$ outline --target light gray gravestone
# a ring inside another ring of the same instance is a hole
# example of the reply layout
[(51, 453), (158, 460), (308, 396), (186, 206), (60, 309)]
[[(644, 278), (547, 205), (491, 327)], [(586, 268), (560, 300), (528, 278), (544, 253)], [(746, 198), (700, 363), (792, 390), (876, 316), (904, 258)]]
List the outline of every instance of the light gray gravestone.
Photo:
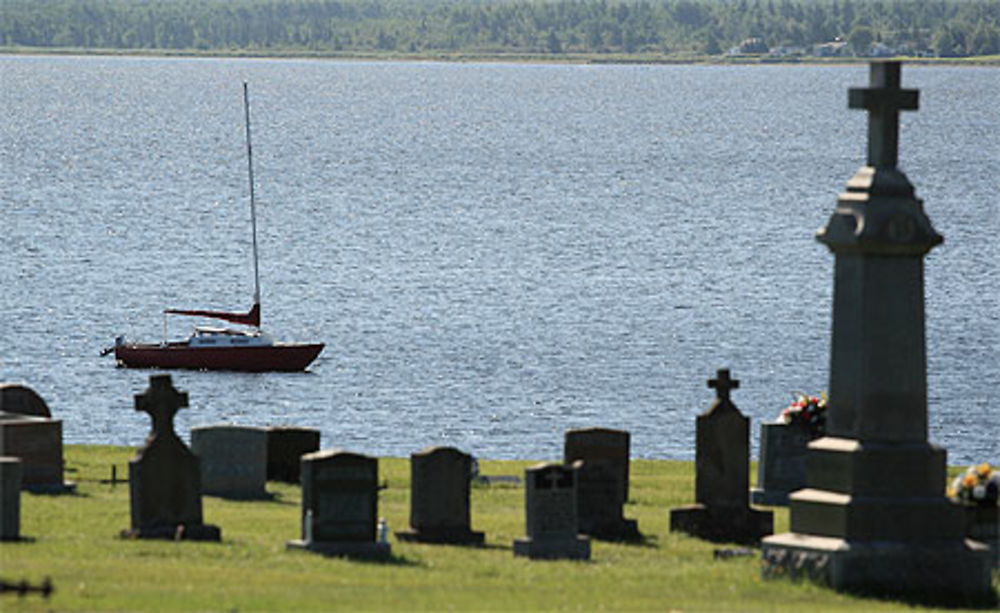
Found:
[(266, 498), (267, 432), (262, 428), (232, 425), (214, 425), (191, 428), (191, 449), (201, 462), (201, 493), (232, 498)]
[(762, 544), (765, 576), (810, 576), (839, 590), (872, 593), (911, 599), (986, 599), (990, 590), (990, 562), (986, 546), (964, 538), (962, 508), (945, 498), (946, 452), (927, 441), (927, 397), (923, 257), (942, 240), (929, 221), (907, 177), (897, 168), (898, 112), (918, 108), (918, 91), (901, 89), (901, 68), (898, 62), (871, 63), (869, 88), (849, 90), (849, 107), (869, 110), (867, 164), (852, 177), (827, 225), (816, 237), (834, 253), (833, 317), (826, 435), (808, 444), (807, 487), (790, 494), (790, 532), (766, 538)]
[(717, 399), (707, 411), (696, 418), (696, 504), (670, 510), (670, 530), (684, 532), (703, 539), (720, 542), (757, 543), (762, 537), (773, 533), (773, 513), (749, 508), (749, 421), (730, 400), (730, 390), (739, 387), (739, 381), (730, 378), (729, 370), (718, 370), (716, 379), (709, 380), (708, 386), (716, 389)]
[(20, 496), (22, 473), (22, 462), (20, 458), (5, 456), (0, 456), (0, 541), (13, 541), (20, 540)]
[(157, 538), (217, 541), (221, 539), (221, 531), (217, 526), (203, 524), (199, 460), (174, 432), (173, 417), (179, 409), (188, 406), (188, 395), (173, 388), (170, 375), (151, 375), (149, 386), (143, 393), (135, 396), (135, 410), (149, 413), (152, 419), (152, 429), (143, 446), (129, 463), (129, 480), (131, 515), (131, 527), (121, 535), (131, 538)]
[(275, 426), (267, 428), (267, 480), (295, 483), (300, 483), (301, 459), (302, 455), (320, 450), (321, 433), (318, 429), (292, 426)]
[(577, 461), (582, 461), (577, 473), (577, 508), (580, 532), (596, 538), (612, 540), (632, 540), (640, 538), (637, 521), (623, 518), (622, 506), (628, 499), (630, 436), (629, 432), (604, 428), (586, 428), (567, 431), (565, 435), (564, 452), (564, 463), (571, 464)]
[(326, 555), (378, 559), (388, 558), (391, 554), (390, 543), (376, 540), (378, 489), (378, 460), (374, 458), (339, 450), (313, 452), (302, 456), (301, 478), (302, 482), (302, 534), (300, 539), (287, 541), (287, 549), (305, 549)]
[(790, 492), (806, 487), (806, 462), (808, 443), (817, 437), (806, 423), (768, 423), (761, 424), (757, 484), (751, 491), (752, 503), (776, 506), (787, 506)]
[(423, 542), (478, 545), (484, 543), (484, 534), (470, 529), (470, 485), (472, 461), (471, 456), (451, 447), (433, 447), (410, 455), (411, 473), (410, 529), (396, 532), (397, 539)]
[(513, 555), (528, 557), (532, 559), (566, 559), (589, 560), (591, 555), (590, 538), (579, 533), (576, 506), (576, 467), (555, 463), (542, 463), (525, 470), (525, 501), (527, 538), (514, 540)]
[(52, 419), (51, 412), (42, 398), (28, 387), (17, 384), (0, 384), (0, 455), (19, 457), (23, 461), (22, 489), (42, 493), (60, 493), (74, 490), (76, 485), (71, 482), (64, 482), (64, 468), (61, 420)]

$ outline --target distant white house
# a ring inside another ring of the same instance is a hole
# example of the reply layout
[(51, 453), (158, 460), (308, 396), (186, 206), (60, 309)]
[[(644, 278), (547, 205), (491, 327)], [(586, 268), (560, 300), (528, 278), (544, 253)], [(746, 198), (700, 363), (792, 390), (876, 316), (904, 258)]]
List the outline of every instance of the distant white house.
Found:
[(813, 49), (813, 55), (820, 57), (838, 57), (851, 55), (850, 49), (844, 41), (838, 39), (825, 43), (815, 45)]

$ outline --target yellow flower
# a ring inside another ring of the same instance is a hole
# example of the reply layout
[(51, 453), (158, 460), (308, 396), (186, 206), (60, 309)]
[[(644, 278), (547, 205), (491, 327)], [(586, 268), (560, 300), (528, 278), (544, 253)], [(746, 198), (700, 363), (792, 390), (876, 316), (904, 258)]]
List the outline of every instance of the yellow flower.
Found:
[(977, 473), (980, 478), (984, 480), (988, 479), (992, 471), (990, 465), (987, 463), (983, 463), (977, 467)]
[(978, 481), (975, 475), (973, 474), (966, 473), (962, 480), (962, 484), (963, 488), (967, 488), (971, 489), (977, 485)]

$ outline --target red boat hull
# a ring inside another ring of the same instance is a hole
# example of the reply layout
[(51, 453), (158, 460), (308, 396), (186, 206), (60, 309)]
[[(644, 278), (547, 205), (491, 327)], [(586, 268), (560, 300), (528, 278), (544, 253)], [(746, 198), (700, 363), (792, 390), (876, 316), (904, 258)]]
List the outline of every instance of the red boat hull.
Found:
[(302, 371), (315, 359), (324, 348), (324, 344), (281, 343), (270, 345), (243, 347), (191, 347), (186, 343), (173, 343), (165, 345), (145, 344), (122, 344), (115, 346), (115, 357), (120, 365), (131, 368), (190, 369), (201, 370), (224, 370), (250, 372)]

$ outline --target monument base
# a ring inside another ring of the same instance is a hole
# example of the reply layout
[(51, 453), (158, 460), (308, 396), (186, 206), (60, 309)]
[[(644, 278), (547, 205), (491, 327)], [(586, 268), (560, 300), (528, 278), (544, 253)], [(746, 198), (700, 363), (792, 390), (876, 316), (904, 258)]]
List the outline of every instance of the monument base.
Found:
[(513, 552), (516, 557), (527, 557), (531, 559), (558, 559), (589, 560), (591, 552), (590, 539), (582, 534), (572, 538), (546, 539), (535, 539), (529, 538), (515, 539), (513, 546)]
[(136, 529), (124, 530), (120, 533), (121, 538), (130, 539), (152, 539), (171, 540), (212, 541), (216, 542), (221, 541), (221, 529), (217, 526), (205, 524), (191, 525), (179, 524), (175, 526), (169, 525), (146, 527)]
[(789, 491), (773, 490), (767, 490), (760, 488), (751, 488), (750, 493), (750, 500), (753, 504), (769, 506), (789, 506)]
[(807, 578), (841, 591), (909, 598), (926, 598), (937, 602), (972, 603), (989, 599), (991, 591), (991, 568), (988, 548), (983, 544), (969, 540), (937, 540), (922, 542), (874, 541), (847, 541), (843, 539), (791, 533), (785, 533), (766, 538), (762, 541), (763, 577), (768, 578), (787, 577), (795, 579)]
[(642, 536), (638, 529), (638, 525), (636, 519), (624, 519), (614, 522), (595, 523), (590, 526), (581, 525), (580, 532), (596, 539), (608, 541), (637, 541), (642, 539)]
[(463, 528), (446, 528), (433, 530), (429, 529), (420, 530), (411, 528), (412, 529), (394, 532), (396, 538), (402, 541), (438, 544), (473, 545), (482, 545), (484, 541), (484, 533)]
[(773, 534), (773, 512), (758, 510), (747, 507), (707, 507), (701, 504), (696, 504), (670, 510), (670, 532), (683, 532), (699, 538), (715, 542), (732, 542), (746, 544), (757, 544), (763, 537)]
[(302, 549), (323, 555), (353, 558), (380, 560), (388, 559), (391, 555), (391, 544), (374, 541), (308, 541), (300, 539), (286, 541), (286, 549)]

